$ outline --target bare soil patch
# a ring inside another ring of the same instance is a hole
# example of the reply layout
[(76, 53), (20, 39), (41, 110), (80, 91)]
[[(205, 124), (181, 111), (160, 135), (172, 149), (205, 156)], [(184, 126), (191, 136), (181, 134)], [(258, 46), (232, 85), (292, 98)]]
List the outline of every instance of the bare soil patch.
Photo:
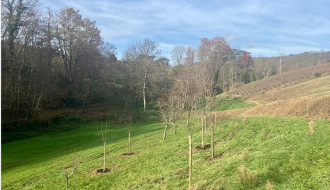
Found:
[(196, 147), (196, 149), (201, 150), (206, 150), (210, 148), (211, 148), (211, 144), (206, 144), (206, 146), (205, 144), (203, 148), (201, 145), (200, 145)]
[(125, 153), (119, 156), (122, 157), (129, 157), (139, 154), (137, 152), (134, 152), (130, 153)]
[(95, 170), (94, 170), (91, 172), (90, 173), (91, 176), (105, 174), (106, 173), (110, 173), (108, 172), (114, 171), (118, 169), (119, 168), (114, 166), (112, 167), (105, 168), (105, 171), (103, 171), (103, 168)]
[(187, 176), (188, 174), (188, 168), (184, 168), (179, 170), (178, 170), (173, 174), (178, 175), (182, 176), (180, 175), (184, 176)]
[(205, 157), (204, 160), (207, 161), (212, 161), (218, 159), (219, 159), (223, 156), (224, 152), (220, 152), (222, 153), (216, 154), (214, 156), (214, 158), (213, 158), (210, 156)]

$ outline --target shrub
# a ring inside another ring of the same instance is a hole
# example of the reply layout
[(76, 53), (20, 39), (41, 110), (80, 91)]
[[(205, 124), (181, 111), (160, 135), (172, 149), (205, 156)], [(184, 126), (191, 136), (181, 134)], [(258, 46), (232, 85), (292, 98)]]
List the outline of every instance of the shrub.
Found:
[(316, 78), (321, 77), (322, 74), (320, 73), (315, 73), (315, 76)]
[(315, 131), (314, 130), (315, 126), (314, 121), (310, 121), (309, 124), (309, 130), (311, 134), (314, 134)]
[(266, 190), (273, 190), (274, 188), (272, 183), (268, 180), (267, 181), (266, 186)]
[(251, 171), (245, 166), (243, 165), (238, 168), (238, 177), (242, 185), (247, 187), (251, 188), (255, 187), (257, 183), (257, 179), (258, 173), (257, 171)]

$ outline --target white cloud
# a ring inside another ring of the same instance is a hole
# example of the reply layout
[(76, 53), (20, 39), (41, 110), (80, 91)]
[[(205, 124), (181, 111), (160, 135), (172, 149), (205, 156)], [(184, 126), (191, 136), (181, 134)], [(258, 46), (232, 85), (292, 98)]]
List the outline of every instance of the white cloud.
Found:
[(329, 1), (316, 0), (312, 1), (308, 0), (296, 0), (288, 1), (284, 0), (270, 1), (251, 0), (243, 1), (187, 1), (169, 0), (165, 1), (159, 0), (125, 1), (117, 0), (83, 0), (79, 1), (69, 0), (59, 0), (55, 1), (45, 0), (39, 0), (47, 6), (48, 3), (52, 8), (57, 9), (69, 6), (79, 9), (83, 16), (97, 21), (97, 26), (101, 29), (103, 38), (116, 46), (119, 54), (129, 45), (137, 41), (147, 37), (158, 42), (165, 55), (176, 44), (198, 45), (200, 38), (205, 37), (211, 38), (215, 36), (225, 36), (228, 41), (235, 46), (244, 47), (254, 55), (262, 55), (266, 56), (276, 55), (278, 47), (292, 47), (291, 50), (298, 53), (317, 48), (322, 49), (327, 49), (330, 45), (328, 38), (330, 33), (330, 18), (328, 13)]

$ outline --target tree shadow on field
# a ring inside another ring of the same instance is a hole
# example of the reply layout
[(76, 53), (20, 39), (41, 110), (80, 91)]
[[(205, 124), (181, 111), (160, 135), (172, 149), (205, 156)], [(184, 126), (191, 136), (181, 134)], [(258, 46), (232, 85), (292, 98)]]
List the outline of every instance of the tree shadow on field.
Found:
[[(11, 143), (2, 144), (2, 172), (22, 165), (26, 165), (35, 163), (46, 162), (51, 160), (55, 160), (59, 157), (86, 150), (95, 148), (96, 147), (103, 147), (102, 139), (97, 134), (97, 128), (102, 122), (92, 122), (84, 125), (79, 128), (71, 131), (53, 135), (48, 135), (15, 141)], [(164, 128), (158, 121), (154, 120), (155, 121), (143, 122), (137, 122), (132, 125), (132, 131), (131, 135), (133, 141), (136, 136), (151, 133)], [(111, 125), (109, 129), (110, 130), (109, 145), (116, 143), (127, 138), (127, 128), (123, 125)], [(96, 155), (86, 157), (98, 157), (102, 152), (100, 148), (100, 153), (96, 153)], [(117, 150), (125, 147), (112, 147)], [(76, 146), (75, 150), (70, 149), (71, 146)]]

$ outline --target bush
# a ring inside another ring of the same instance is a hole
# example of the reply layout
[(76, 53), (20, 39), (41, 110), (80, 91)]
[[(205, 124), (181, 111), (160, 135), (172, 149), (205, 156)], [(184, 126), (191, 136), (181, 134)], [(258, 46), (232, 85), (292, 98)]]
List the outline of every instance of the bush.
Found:
[(315, 73), (315, 76), (316, 78), (321, 77), (322, 74), (320, 73)]
[(238, 168), (238, 177), (242, 185), (246, 187), (252, 188), (256, 186), (257, 184), (257, 178), (258, 172), (256, 171), (251, 171), (245, 166), (243, 165)]

